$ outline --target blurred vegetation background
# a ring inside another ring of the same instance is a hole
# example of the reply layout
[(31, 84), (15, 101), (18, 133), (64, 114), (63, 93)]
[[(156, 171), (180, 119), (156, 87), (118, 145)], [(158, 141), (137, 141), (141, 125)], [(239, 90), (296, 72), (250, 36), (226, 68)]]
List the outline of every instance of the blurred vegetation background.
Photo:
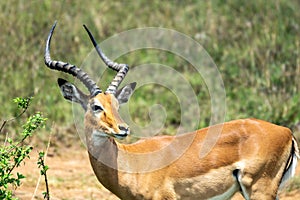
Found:
[[(31, 111), (42, 111), (47, 118), (62, 128), (73, 126), (72, 105), (65, 102), (56, 84), (57, 77), (64, 77), (72, 81), (71, 77), (61, 73), (52, 71), (45, 67), (43, 59), (45, 40), (54, 21), (58, 20), (58, 26), (52, 41), (52, 58), (65, 61), (80, 66), (83, 61), (93, 48), (81, 24), (87, 24), (99, 42), (117, 33), (135, 28), (148, 27), (162, 27), (176, 30), (189, 36), (198, 42), (205, 48), (217, 65), (224, 82), (226, 93), (226, 121), (234, 119), (250, 117), (257, 118), (293, 128), (299, 124), (300, 116), (300, 2), (296, 0), (277, 0), (267, 2), (263, 0), (247, 1), (230, 0), (198, 1), (133, 1), (123, 2), (90, 0), (39, 1), (13, 0), (9, 1), (0, 1), (0, 20), (1, 24), (0, 45), (1, 52), (0, 57), (0, 99), (2, 108), (0, 112), (1, 120), (8, 118), (17, 112), (11, 100), (18, 96), (34, 96)], [(127, 63), (131, 66), (137, 66), (147, 62), (164, 64), (172, 67), (183, 74), (191, 83), (201, 105), (201, 119), (199, 127), (208, 126), (210, 117), (210, 97), (200, 76), (196, 76), (188, 63), (177, 56), (153, 50), (142, 50), (127, 54), (117, 59), (118, 62)], [(131, 102), (131, 110), (133, 118), (137, 123), (146, 124), (149, 120), (148, 107), (155, 103), (159, 102), (166, 108), (168, 115), (165, 133), (171, 134), (174, 127), (180, 123), (180, 115), (176, 101), (166, 92), (154, 93), (153, 87), (141, 88), (135, 93)], [(110, 79), (102, 80), (100, 85), (105, 87)]]

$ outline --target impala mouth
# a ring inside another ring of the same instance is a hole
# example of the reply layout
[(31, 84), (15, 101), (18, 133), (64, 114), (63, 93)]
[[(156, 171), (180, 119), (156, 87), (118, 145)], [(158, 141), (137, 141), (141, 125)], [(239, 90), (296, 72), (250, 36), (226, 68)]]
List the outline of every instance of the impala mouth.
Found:
[(123, 139), (129, 135), (128, 133), (123, 133), (125, 134), (113, 134), (114, 137), (118, 139)]
[(120, 133), (109, 133), (98, 131), (99, 130), (94, 130), (93, 132), (93, 136), (96, 137), (111, 137), (119, 139), (123, 139), (129, 135), (130, 134), (129, 130), (124, 131), (122, 130), (121, 129)]
[(129, 135), (130, 133), (129, 128), (124, 129), (126, 128), (120, 128), (120, 133), (114, 133), (113, 135), (114, 137), (119, 139), (123, 139)]

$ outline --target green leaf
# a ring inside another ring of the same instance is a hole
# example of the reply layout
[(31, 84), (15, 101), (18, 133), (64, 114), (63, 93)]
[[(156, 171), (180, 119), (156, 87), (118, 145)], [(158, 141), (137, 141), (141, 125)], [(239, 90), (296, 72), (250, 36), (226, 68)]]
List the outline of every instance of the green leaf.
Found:
[(18, 179), (24, 179), (26, 177), (24, 175), (18, 172), (17, 171), (17, 175)]
[(34, 97), (28, 97), (24, 98), (18, 97), (12, 100), (16, 103), (17, 103), (18, 108), (27, 109), (29, 107), (30, 103), (33, 98)]

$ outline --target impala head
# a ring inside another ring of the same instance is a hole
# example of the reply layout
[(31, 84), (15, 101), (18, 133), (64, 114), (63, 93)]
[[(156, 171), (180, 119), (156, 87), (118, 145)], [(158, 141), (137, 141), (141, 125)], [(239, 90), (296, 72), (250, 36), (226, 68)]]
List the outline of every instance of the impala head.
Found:
[(71, 74), (77, 78), (86, 86), (90, 93), (89, 95), (84, 93), (74, 85), (63, 79), (58, 78), (58, 84), (65, 99), (80, 104), (85, 111), (85, 126), (92, 131), (95, 131), (102, 136), (122, 138), (126, 137), (130, 133), (128, 125), (122, 120), (118, 113), (119, 105), (127, 102), (135, 87), (136, 83), (129, 84), (118, 90), (118, 87), (124, 78), (129, 69), (128, 65), (115, 63), (108, 59), (97, 44), (94, 38), (85, 25), (84, 27), (88, 33), (91, 40), (96, 49), (96, 50), (100, 57), (108, 67), (118, 72), (105, 92), (103, 92), (87, 74), (74, 65), (60, 61), (51, 60), (50, 53), (50, 43), (56, 24), (55, 22), (50, 32), (47, 39), (45, 53), (45, 63), (49, 68)]

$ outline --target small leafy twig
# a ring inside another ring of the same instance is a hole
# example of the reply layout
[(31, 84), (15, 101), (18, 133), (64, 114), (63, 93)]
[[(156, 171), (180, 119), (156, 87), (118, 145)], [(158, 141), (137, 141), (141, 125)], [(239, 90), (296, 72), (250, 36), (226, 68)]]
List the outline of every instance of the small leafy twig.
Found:
[(22, 135), (22, 139), (18, 142), (14, 144), (13, 144), (11, 139), (8, 139), (8, 140), (10, 144), (10, 149), (6, 152), (9, 153), (15, 149), (19, 146), (29, 137), (30, 137), (35, 130), (40, 127), (43, 127), (47, 118), (44, 118), (40, 112), (38, 112), (28, 118), (27, 122), (22, 126), (23, 128), (23, 130), (21, 134)]
[[(8, 169), (7, 176), (11, 176), (10, 175), (14, 169), (20, 165), (23, 160), (27, 157), (29, 157), (29, 153), (31, 152), (33, 148), (30, 146), (29, 146), (22, 148), (22, 147), (15, 149), (17, 150), (13, 153), (14, 157), (14, 164)], [(7, 152), (10, 153), (10, 151)], [(18, 186), (20, 185), (18, 184), (17, 184)], [(24, 178), (23, 176), (22, 178)]]
[(25, 113), (29, 106), (31, 101), (33, 98), (34, 97), (30, 97), (22, 98), (18, 97), (12, 100), (16, 103), (17, 103), (18, 108), (24, 109), (18, 114), (18, 115), (10, 119), (4, 120), (0, 128), (0, 134), (7, 123), (16, 119), (20, 117)]
[[(47, 156), (50, 146), (52, 133), (51, 131), (48, 139), (47, 147), (44, 153), (44, 154), (43, 158), (44, 157), (43, 161), (45, 164)], [(33, 194), (32, 195), (32, 200), (35, 197), (40, 183), (40, 181), (42, 174), (41, 174), (36, 185), (36, 187)], [(44, 176), (46, 188), (49, 188), (45, 190), (49, 191), (48, 192), (48, 197), (50, 198), (49, 187), (48, 185), (47, 174), (45, 178)], [(44, 197), (45, 199), (45, 195), (47, 192), (43, 192)], [(39, 167), (39, 163), (40, 163), (38, 159), (38, 163), (37, 163)]]
[(45, 164), (44, 160), (45, 154), (42, 150), (40, 153), (39, 151), (39, 156), (38, 161), (37, 163), (39, 168), (41, 168), (40, 172), (42, 176), (44, 176), (46, 188), (46, 192), (43, 192), (44, 198), (45, 199), (50, 200), (50, 195), (47, 176), (47, 170), (50, 168), (46, 165)]

